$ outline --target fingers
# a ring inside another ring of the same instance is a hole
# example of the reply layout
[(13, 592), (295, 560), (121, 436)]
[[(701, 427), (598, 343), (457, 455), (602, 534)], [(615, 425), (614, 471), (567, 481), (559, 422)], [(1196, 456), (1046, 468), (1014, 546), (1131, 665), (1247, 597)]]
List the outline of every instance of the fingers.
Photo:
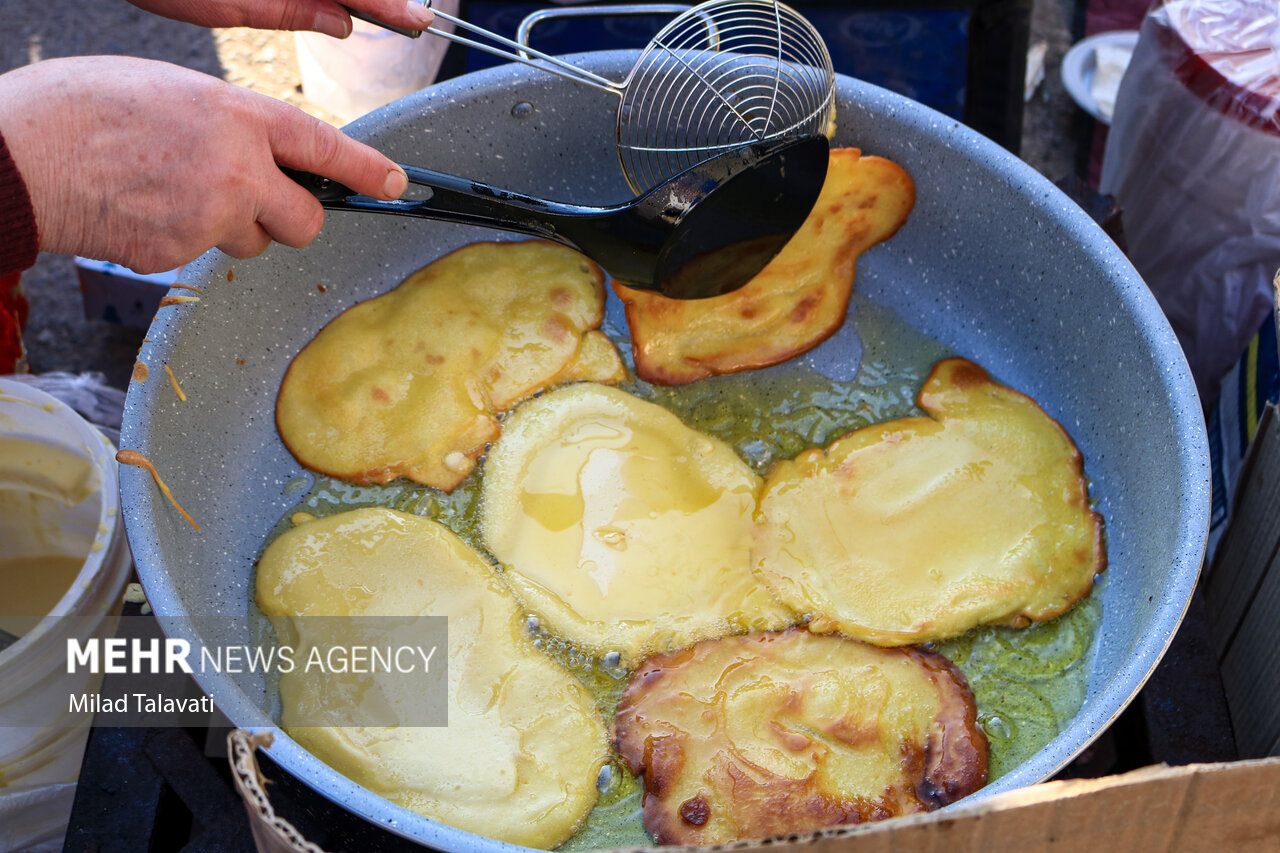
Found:
[(270, 244), (272, 239), (263, 226), (255, 222), (251, 223), (240, 229), (235, 233), (219, 242), (216, 248), (233, 257), (243, 259), (254, 257), (264, 252)]
[(271, 182), (267, 197), (263, 201), (256, 220), (262, 231), (277, 242), (296, 248), (301, 248), (313, 241), (318, 234), (324, 222), (324, 210), (312, 194), (289, 178), (280, 173), (279, 179)]
[[(398, 165), (373, 148), (350, 138), (334, 127), (282, 102), (263, 104), (269, 112), (266, 118), (268, 140), (275, 163), (328, 177), (359, 193), (382, 199), (399, 198), (407, 188), (407, 178)], [(262, 188), (256, 220), (263, 234), (285, 245), (300, 248), (314, 240), (324, 222), (324, 209), (311, 193), (278, 170), (259, 184)], [(252, 248), (255, 244), (250, 240), (242, 249)]]
[(362, 12), (383, 23), (411, 30), (422, 30), (432, 23), (434, 16), (430, 9), (420, 0), (344, 0), (344, 5), (350, 9)]
[(352, 20), (345, 7), (361, 11), (376, 19), (397, 27), (414, 30), (424, 29), (432, 20), (432, 14), (420, 0), (326, 0), (225, 0), (213, 4), (205, 0), (131, 0), (133, 4), (160, 15), (209, 27), (247, 26), (262, 29), (297, 30), (312, 30), (338, 38), (346, 38), (352, 32)]
[(407, 189), (407, 178), (399, 166), (376, 150), (348, 137), (336, 128), (284, 104), (279, 104), (276, 114), (269, 117), (269, 141), (276, 161), (282, 165), (322, 175), (343, 184), (356, 192), (382, 199), (396, 199)]
[(270, 29), (293, 30), (312, 30), (338, 38), (346, 38), (352, 32), (352, 22), (348, 10), (358, 11), (386, 24), (415, 31), (424, 29), (434, 20), (430, 9), (419, 0), (346, 0), (340, 3), (335, 0), (275, 0), (269, 3), (258, 0), (240, 0), (246, 25)]

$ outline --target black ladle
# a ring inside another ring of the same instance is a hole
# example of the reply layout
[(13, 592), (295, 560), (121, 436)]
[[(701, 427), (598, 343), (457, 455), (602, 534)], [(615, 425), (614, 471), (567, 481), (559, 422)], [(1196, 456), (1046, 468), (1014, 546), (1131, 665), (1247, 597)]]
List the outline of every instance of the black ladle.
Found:
[(828, 163), (828, 142), (824, 136), (812, 135), (744, 145), (721, 153), (681, 173), (626, 204), (606, 207), (583, 206), (549, 201), (422, 168), (403, 166), (410, 183), (429, 189), (428, 197), (384, 202), (351, 192), (349, 188), (320, 176), (288, 170), (288, 174), (313, 193), (327, 209), (383, 213), (474, 225), (540, 237), (574, 248), (595, 261), (615, 279), (630, 286), (658, 291), (672, 298), (702, 298), (736, 290), (757, 274), (794, 234), (813, 207), (824, 182)]

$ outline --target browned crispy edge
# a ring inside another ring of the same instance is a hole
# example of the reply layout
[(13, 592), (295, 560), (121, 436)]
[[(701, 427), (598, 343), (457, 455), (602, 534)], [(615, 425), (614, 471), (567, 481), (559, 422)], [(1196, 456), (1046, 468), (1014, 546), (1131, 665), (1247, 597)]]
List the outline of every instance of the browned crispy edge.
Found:
[[(917, 780), (911, 793), (924, 810), (935, 810), (983, 788), (988, 778), (989, 743), (978, 724), (975, 698), (961, 670), (940, 654), (911, 646), (879, 649), (882, 653), (909, 655), (928, 674), (938, 693), (941, 708), (926, 743), (902, 758), (906, 769)], [(646, 693), (666, 675), (669, 668), (678, 666), (696, 654), (699, 647), (725, 638), (713, 638), (678, 651), (653, 655), (638, 667), (620, 698), (614, 724), (614, 748), (643, 784), (642, 812), (645, 829), (661, 845), (706, 843), (697, 828), (706, 818), (706, 803), (698, 796), (671, 810), (665, 802), (677, 777), (684, 772), (683, 732), (672, 732), (654, 737), (632, 737), (634, 695)], [(768, 795), (770, 807), (746, 838), (758, 838), (886, 819), (900, 814), (893, 806), (911, 798), (903, 792), (890, 790), (880, 799), (858, 798), (842, 801), (815, 795), (806, 780), (785, 780), (780, 789)], [(735, 789), (748, 790), (757, 797), (761, 786), (731, 765), (708, 769)], [(806, 630), (796, 626), (780, 632), (756, 632), (745, 636), (763, 642)], [(654, 750), (655, 741), (669, 740), (666, 748)]]
[[(666, 368), (662, 363), (654, 363), (648, 358), (634, 357), (636, 374), (640, 378), (653, 383), (669, 386), (685, 385), (713, 375), (725, 375), (764, 368), (787, 361), (814, 348), (832, 336), (846, 321), (849, 303), (854, 289), (852, 281), (844, 294), (839, 312), (833, 312), (833, 321), (803, 343), (784, 349), (771, 350), (767, 357), (757, 358), (746, 356), (732, 367), (721, 367), (715, 363), (694, 357), (683, 357), (680, 362), (684, 369), (678, 371)], [(635, 314), (639, 309), (634, 301), (626, 298), (614, 288), (624, 303), (624, 311), (629, 328), (635, 328)]]
[[(655, 364), (636, 349), (636, 343), (633, 337), (633, 359), (637, 376), (649, 382), (671, 386), (683, 385), (714, 375), (723, 375), (759, 369), (781, 363), (811, 350), (831, 337), (847, 320), (848, 306), (855, 287), (857, 258), (854, 258), (852, 274), (839, 311), (833, 313), (833, 322), (806, 341), (796, 346), (772, 351), (768, 357), (753, 359), (747, 358), (731, 367), (722, 367), (698, 358), (684, 357), (680, 362), (684, 369), (677, 371)], [(629, 329), (636, 329), (636, 314), (639, 310), (634, 299), (627, 298), (626, 287), (615, 282), (613, 290), (623, 303)], [(872, 247), (889, 240), (905, 225), (915, 207), (916, 195), (915, 184), (912, 180), (908, 215), (903, 217), (896, 227), (858, 253), (859, 257)], [(859, 159), (874, 159), (883, 160), (901, 169), (897, 162), (873, 155), (863, 155), (859, 149), (848, 150), (859, 150)], [(805, 299), (796, 308), (805, 308)]]

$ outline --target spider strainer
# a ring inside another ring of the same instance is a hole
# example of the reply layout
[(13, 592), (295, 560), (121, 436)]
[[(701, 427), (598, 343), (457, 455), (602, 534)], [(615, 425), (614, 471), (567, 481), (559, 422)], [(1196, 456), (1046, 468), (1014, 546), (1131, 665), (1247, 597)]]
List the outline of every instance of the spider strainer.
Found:
[[(832, 118), (835, 77), (828, 50), (816, 29), (794, 9), (776, 0), (711, 0), (693, 7), (640, 5), (563, 8), (535, 13), (521, 25), (520, 41), (513, 41), (438, 10), (435, 17), (504, 46), (500, 48), (456, 33), (428, 28), (428, 32), (618, 95), (616, 139), (621, 168), (637, 195), (713, 155), (737, 145), (795, 134), (825, 134)], [(527, 46), (528, 34), (534, 23), (554, 17), (673, 13), (679, 14), (653, 38), (623, 81), (613, 81)]]

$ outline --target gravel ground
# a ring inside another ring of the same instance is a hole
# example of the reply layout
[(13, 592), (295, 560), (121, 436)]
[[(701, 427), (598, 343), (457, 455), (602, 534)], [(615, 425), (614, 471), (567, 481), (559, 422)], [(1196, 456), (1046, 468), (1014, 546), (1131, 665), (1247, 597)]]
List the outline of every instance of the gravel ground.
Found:
[[(302, 96), (293, 35), (236, 28), (213, 31), (149, 15), (121, 0), (86, 3), (69, 0), (1, 0), (5, 25), (0, 31), (0, 72), (45, 58), (94, 54), (126, 54), (169, 61), (219, 76), (262, 93), (288, 101), (324, 119), (337, 122)], [(25, 338), (32, 372), (97, 370), (105, 373), (111, 385), (125, 389), (143, 332), (102, 321), (85, 319), (73, 263), (69, 257), (45, 254), (22, 279), (32, 304), (32, 316)], [(1022, 158), (1054, 181), (1074, 170), (1073, 124), (1079, 115), (1056, 76), (1060, 61), (1070, 43), (1069, 24), (1077, 0), (1035, 0), (1031, 41), (1047, 43), (1046, 78), (1026, 108)]]

